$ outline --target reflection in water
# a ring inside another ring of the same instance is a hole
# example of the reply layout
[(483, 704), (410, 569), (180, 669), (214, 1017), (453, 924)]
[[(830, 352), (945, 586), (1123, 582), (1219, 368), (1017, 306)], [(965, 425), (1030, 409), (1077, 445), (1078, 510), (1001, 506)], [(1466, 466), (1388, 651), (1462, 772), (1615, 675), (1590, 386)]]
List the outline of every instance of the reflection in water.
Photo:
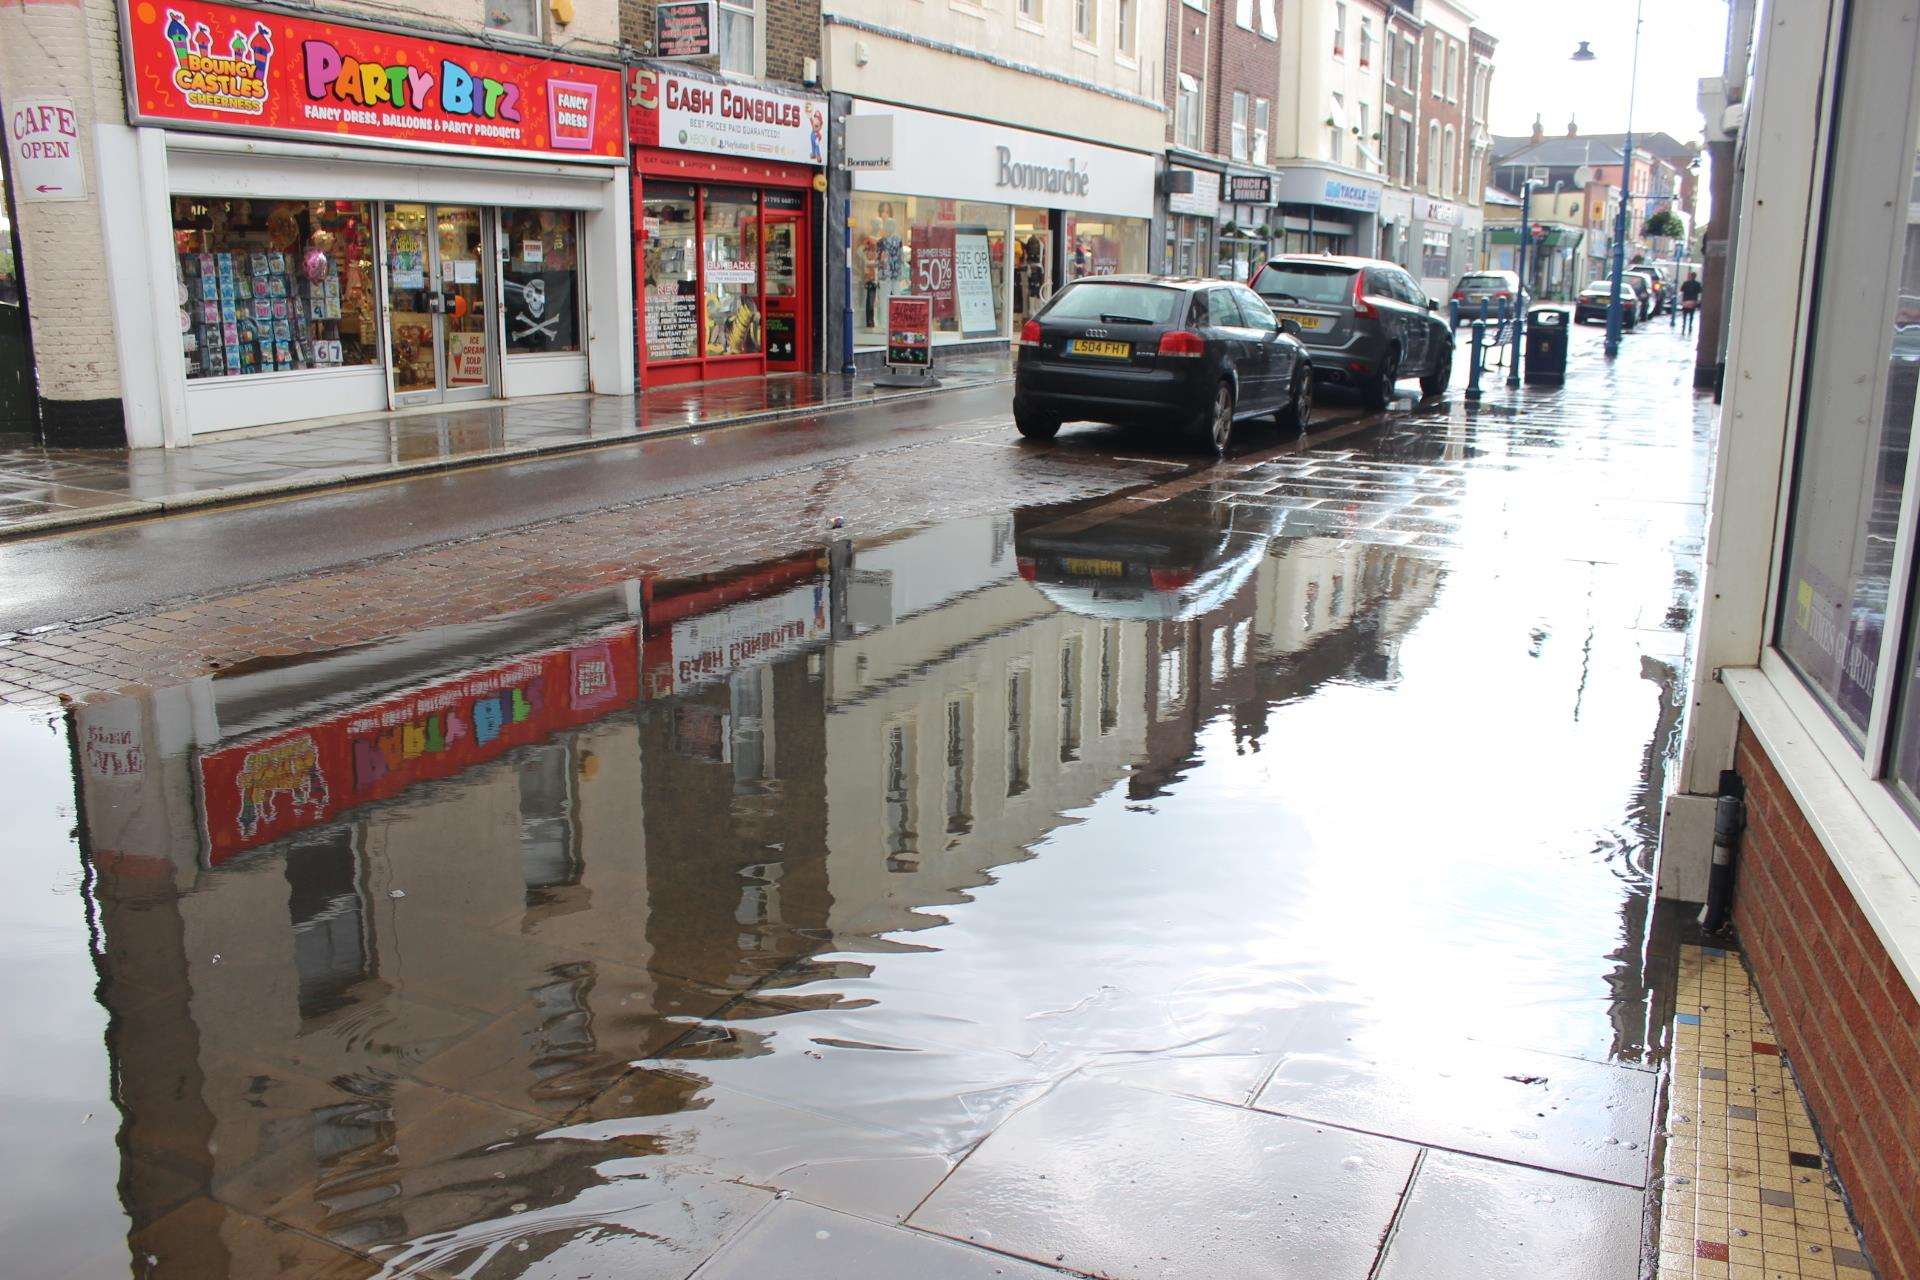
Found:
[[(1645, 879), (1596, 891), (1593, 867), (1538, 873), (1543, 844), (1571, 848), (1568, 820), (1481, 812), (1487, 752), (1461, 656), (1506, 605), (1464, 585), (1449, 622), (1448, 562), (1416, 550), (1344, 538), (1317, 513), (1198, 494), (958, 523), (707, 580), (583, 598), (485, 631), (420, 636), (303, 667), (219, 679), (75, 713), (76, 736), (102, 725), (145, 745), (138, 777), (79, 776), (122, 1142), (121, 1191), (143, 1275), (254, 1276), (290, 1266), (287, 1239), (256, 1228), (263, 1217), (379, 1259), (392, 1274), (654, 1274), (694, 1262), (777, 1185), (868, 1213), (902, 1212), (1012, 1108), (1074, 1071), (1217, 1083), (1294, 1051), (1504, 1016), (1503, 1032), (1560, 1052), (1638, 1059), (1637, 1017), (1607, 989), (1624, 906), (1644, 915)], [(1596, 813), (1623, 813), (1649, 727), (1645, 716), (1616, 721), (1595, 766)], [(1594, 734), (1519, 707), (1517, 730), (1585, 754)], [(1412, 723), (1442, 725), (1441, 739), (1394, 740)], [(1603, 667), (1616, 693), (1638, 677)]]

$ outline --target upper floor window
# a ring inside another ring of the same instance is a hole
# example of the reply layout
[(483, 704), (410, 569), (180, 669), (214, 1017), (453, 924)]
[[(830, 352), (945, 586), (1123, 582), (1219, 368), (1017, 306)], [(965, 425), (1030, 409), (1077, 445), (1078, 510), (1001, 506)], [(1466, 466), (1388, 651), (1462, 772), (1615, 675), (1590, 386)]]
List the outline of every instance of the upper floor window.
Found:
[(543, 14), (546, 0), (489, 0), (485, 6), (484, 23), (488, 30), (538, 39), (544, 39)]
[(1017, 7), (1016, 11), (1019, 17), (1034, 23), (1041, 23), (1044, 18), (1044, 0), (1017, 0)]
[(1389, 60), (1396, 69), (1389, 77), (1402, 87), (1412, 91), (1417, 91), (1417, 85), (1413, 79), (1414, 70), (1413, 45), (1411, 39), (1402, 39), (1390, 37), (1389, 42), (1394, 54)]
[(749, 75), (760, 75), (758, 0), (720, 0), (718, 7), (718, 23), (717, 38), (720, 65), (723, 70)]
[(1328, 158), (1337, 163), (1343, 161), (1344, 137), (1346, 127), (1344, 95), (1336, 92), (1331, 95), (1332, 110), (1327, 119), (1329, 153)]
[(1451, 102), (1458, 102), (1458, 48), (1449, 42), (1446, 48), (1445, 77), (1446, 83), (1446, 99)]
[(1341, 0), (1336, 0), (1333, 9), (1332, 53), (1336, 56), (1344, 56), (1346, 43), (1347, 5)]
[(1450, 126), (1445, 129), (1441, 159), (1441, 172), (1440, 193), (1449, 199), (1456, 195), (1457, 169), (1456, 138), (1455, 130)]
[(1201, 150), (1202, 138), (1200, 111), (1200, 83), (1193, 75), (1182, 72), (1178, 75), (1176, 111), (1176, 143), (1191, 150)]
[(1253, 133), (1251, 158), (1254, 163), (1265, 164), (1268, 157), (1268, 151), (1270, 104), (1266, 98), (1256, 98), (1254, 102)]
[(1429, 121), (1426, 158), (1426, 188), (1429, 195), (1440, 195), (1440, 175), (1441, 127), (1437, 121)]
[(1374, 35), (1371, 18), (1363, 14), (1360, 26), (1359, 65), (1363, 67), (1370, 66), (1373, 58), (1374, 44)]
[(1136, 0), (1115, 0), (1116, 26), (1116, 53), (1123, 57), (1132, 57), (1135, 53), (1135, 8)]
[(1370, 124), (1371, 108), (1369, 103), (1361, 102), (1357, 104), (1359, 140), (1357, 146), (1358, 158), (1364, 162), (1372, 162), (1373, 139)]
[(1432, 43), (1432, 64), (1429, 78), (1432, 95), (1437, 98), (1444, 95), (1444, 73), (1443, 69), (1444, 49), (1444, 38), (1436, 34)]
[(1097, 20), (1096, 0), (1073, 0), (1073, 33), (1077, 40), (1091, 43), (1094, 38)]
[(1235, 11), (1235, 24), (1243, 30), (1252, 30), (1254, 23), (1254, 0), (1236, 0)]
[(1248, 158), (1250, 101), (1248, 93), (1236, 89), (1232, 95), (1231, 158), (1245, 162)]

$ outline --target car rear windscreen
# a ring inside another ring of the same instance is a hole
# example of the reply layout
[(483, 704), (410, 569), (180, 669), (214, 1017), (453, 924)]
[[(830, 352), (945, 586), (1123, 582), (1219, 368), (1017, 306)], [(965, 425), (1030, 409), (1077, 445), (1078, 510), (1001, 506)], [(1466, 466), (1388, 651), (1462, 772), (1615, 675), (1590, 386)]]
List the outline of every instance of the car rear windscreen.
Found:
[(1344, 305), (1352, 299), (1353, 268), (1329, 265), (1270, 263), (1261, 269), (1254, 279), (1254, 289), (1263, 297), (1273, 301)]
[(1479, 274), (1462, 276), (1459, 287), (1466, 289), (1488, 289), (1501, 290), (1510, 288), (1504, 277), (1494, 275)]
[(1082, 282), (1071, 286), (1055, 297), (1041, 314), (1048, 319), (1088, 320), (1118, 323), (1164, 324), (1168, 322), (1186, 296), (1183, 291), (1145, 284)]

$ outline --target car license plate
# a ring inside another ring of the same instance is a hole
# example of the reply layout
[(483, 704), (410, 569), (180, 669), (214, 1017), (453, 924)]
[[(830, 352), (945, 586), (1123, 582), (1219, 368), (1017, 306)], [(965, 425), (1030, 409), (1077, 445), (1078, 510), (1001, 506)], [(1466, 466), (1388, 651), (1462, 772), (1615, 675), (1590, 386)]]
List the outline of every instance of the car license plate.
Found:
[(1068, 350), (1070, 354), (1123, 359), (1128, 358), (1132, 352), (1130, 342), (1076, 338), (1068, 341)]
[(1067, 557), (1062, 559), (1062, 565), (1065, 571), (1071, 574), (1093, 577), (1119, 577), (1124, 575), (1125, 569), (1123, 562), (1117, 560), (1073, 557)]
[(1317, 331), (1324, 327), (1326, 318), (1319, 316), (1288, 312), (1282, 314), (1282, 319), (1291, 319), (1304, 331)]

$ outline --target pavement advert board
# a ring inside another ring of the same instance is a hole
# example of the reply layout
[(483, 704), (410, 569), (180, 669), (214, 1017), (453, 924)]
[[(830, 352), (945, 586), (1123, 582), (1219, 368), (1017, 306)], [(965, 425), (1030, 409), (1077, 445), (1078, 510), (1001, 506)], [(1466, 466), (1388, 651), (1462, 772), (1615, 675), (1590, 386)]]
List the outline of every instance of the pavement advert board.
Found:
[(930, 344), (932, 321), (932, 299), (927, 296), (902, 295), (889, 298), (887, 304), (887, 327), (888, 331), (886, 361), (889, 366), (922, 369), (930, 369), (931, 359)]
[(530, 154), (567, 160), (618, 163), (625, 158), (620, 72), (612, 68), (563, 62), (495, 49), (428, 39), (372, 28), (199, 0), (121, 0), (129, 112), (136, 123), (182, 126), (230, 132), (466, 152)]
[(429, 684), (299, 726), (207, 752), (195, 761), (202, 822), (210, 864), (217, 866), (243, 852), (329, 820), (353, 806), (395, 796), (420, 781), (450, 777), (513, 748), (541, 741), (554, 732), (592, 721), (638, 694), (639, 643), (631, 626), (564, 648), (538, 653)]

